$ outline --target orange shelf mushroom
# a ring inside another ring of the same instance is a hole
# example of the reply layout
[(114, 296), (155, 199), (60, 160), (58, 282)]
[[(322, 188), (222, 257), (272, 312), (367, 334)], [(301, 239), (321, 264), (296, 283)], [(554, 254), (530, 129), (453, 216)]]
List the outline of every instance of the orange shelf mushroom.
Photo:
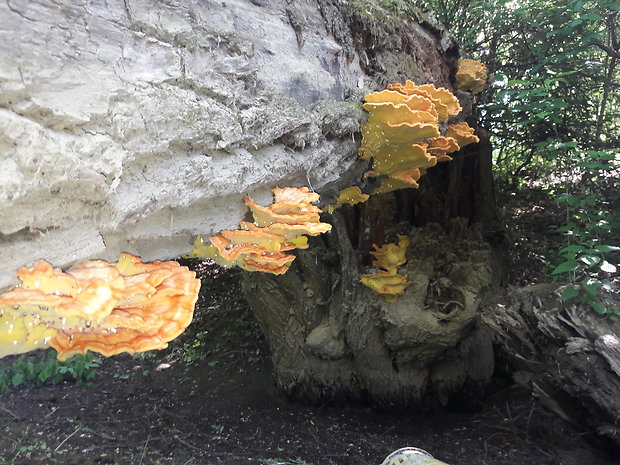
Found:
[(387, 90), (393, 90), (405, 95), (416, 95), (424, 97), (430, 100), (435, 107), (439, 122), (443, 122), (447, 121), (449, 117), (457, 115), (462, 109), (456, 97), (448, 90), (444, 88), (436, 88), (433, 84), (421, 85), (417, 85), (408, 79), (404, 85), (398, 84), (387, 84)]
[(406, 188), (419, 188), (418, 180), (425, 171), (440, 162), (448, 161), (452, 159), (448, 154), (455, 152), (465, 145), (478, 139), (464, 122), (450, 126), (444, 135), (441, 134), (439, 123), (445, 123), (450, 117), (455, 116), (462, 110), (457, 99), (449, 90), (431, 85), (417, 85), (409, 80), (402, 84), (389, 84), (386, 90), (365, 95), (366, 102), (363, 106), (369, 113), (368, 121), (362, 126), (363, 139), (359, 149), (359, 156), (363, 159), (373, 159), (372, 169), (366, 173), (367, 177), (381, 176), (380, 183), (373, 194), (379, 194)]
[(90, 350), (109, 356), (124, 352), (132, 353), (164, 348), (191, 323), (201, 281), (195, 278), (195, 273), (173, 261), (144, 263), (137, 257), (122, 253), (117, 264), (97, 260), (74, 266), (64, 272), (39, 259), (30, 268), (22, 267), (17, 273), (22, 285), (0, 295), (0, 357), (51, 347), (57, 350), (59, 360), (65, 360), (75, 354)]
[(406, 263), (406, 253), (410, 243), (410, 237), (403, 235), (397, 235), (398, 243), (387, 244), (381, 247), (374, 246), (376, 251), (369, 253), (375, 257), (375, 259), (372, 264), (377, 267), (383, 268), (387, 270), (400, 266)]
[(267, 207), (258, 204), (248, 197), (243, 200), (251, 210), (255, 223), (241, 222), (239, 230), (222, 231), (220, 235), (210, 237), (210, 246), (199, 236), (195, 241), (190, 257), (211, 258), (221, 266), (230, 267), (237, 266), (248, 271), (262, 271), (278, 275), (286, 272), (296, 257), (286, 252), (296, 248), (303, 249), (308, 248), (306, 235), (315, 236), (332, 230), (330, 224), (320, 222), (320, 209), (312, 204), (319, 200), (319, 195), (309, 191), (307, 187), (295, 188), (290, 187), (280, 188), (276, 187), (272, 191), (274, 195), (274, 203)]
[(371, 274), (361, 275), (360, 282), (371, 289), (377, 295), (382, 295), (387, 302), (394, 302), (399, 295), (403, 295), (406, 288), (409, 284), (407, 280), (408, 275), (398, 274), (398, 267), (406, 263), (406, 252), (410, 243), (410, 237), (398, 234), (398, 243), (388, 244), (381, 247), (374, 245), (375, 251), (370, 253), (374, 256), (373, 266), (383, 269)]
[(458, 69), (456, 75), (456, 87), (461, 90), (473, 92), (473, 94), (477, 94), (483, 91), (486, 87), (487, 75), (487, 70), (486, 65), (476, 60), (468, 59), (460, 59), (458, 65)]
[(401, 189), (410, 188), (418, 188), (419, 186), (418, 181), (422, 174), (421, 169), (410, 169), (408, 170), (394, 171), (385, 178), (382, 179), (379, 187), (375, 189), (375, 194), (378, 194), (390, 192)]
[(365, 202), (371, 197), (367, 194), (362, 193), (361, 189), (357, 186), (350, 186), (346, 188), (341, 190), (336, 198), (336, 203), (334, 204), (328, 205), (327, 209), (330, 214), (334, 212), (337, 209), (344, 205), (350, 205), (350, 206)]
[(311, 203), (319, 201), (319, 195), (309, 191), (307, 187), (295, 188), (288, 187), (283, 189), (277, 188), (273, 188), (274, 198), (274, 203), (268, 207), (264, 207), (256, 203), (249, 197), (244, 198), (244, 202), (251, 210), (256, 224), (261, 227), (268, 226), (275, 223), (292, 224), (307, 223), (305, 222), (315, 223), (319, 222), (321, 210)]
[(407, 275), (401, 275), (395, 270), (381, 270), (372, 274), (364, 275), (360, 278), (360, 282), (371, 289), (376, 295), (382, 295), (387, 302), (395, 302), (398, 296), (403, 295), (409, 283), (407, 280)]
[(478, 143), (479, 139), (474, 133), (474, 129), (469, 126), (466, 122), (462, 122), (457, 124), (449, 125), (446, 132), (446, 136), (454, 139), (460, 148), (461, 148), (472, 143)]

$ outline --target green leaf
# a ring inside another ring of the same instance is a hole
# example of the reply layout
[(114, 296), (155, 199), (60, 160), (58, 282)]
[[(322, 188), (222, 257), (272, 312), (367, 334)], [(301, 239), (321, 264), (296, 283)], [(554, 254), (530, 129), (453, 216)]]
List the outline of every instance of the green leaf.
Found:
[(597, 313), (601, 315), (605, 315), (607, 312), (607, 307), (604, 305), (600, 303), (596, 302), (591, 302), (590, 304), (591, 306)]
[(589, 13), (585, 15), (582, 15), (581, 17), (582, 19), (592, 21), (600, 21), (602, 18), (599, 14), (595, 13)]
[(38, 378), (41, 383), (45, 383), (49, 377), (49, 376), (45, 371), (41, 371), (38, 376)]
[(602, 286), (605, 290), (609, 291), (616, 290), (617, 288), (617, 286), (616, 286), (608, 280), (603, 280), (602, 282)]
[(12, 385), (15, 387), (20, 386), (23, 382), (23, 375), (20, 373), (15, 373), (12, 378), (11, 381)]
[(591, 255), (580, 255), (579, 260), (586, 264), (588, 267), (593, 266), (597, 264), (602, 260), (599, 256)]
[(585, 250), (585, 247), (580, 245), (570, 245), (560, 250), (560, 253), (570, 253), (572, 254), (581, 252)]
[(573, 271), (579, 268), (579, 264), (574, 260), (569, 260), (564, 262), (559, 265), (552, 271), (552, 275)]
[(620, 250), (620, 247), (607, 245), (598, 245), (594, 247), (595, 250), (602, 253), (607, 253)]
[(598, 292), (598, 290), (603, 284), (602, 282), (597, 279), (591, 278), (586, 278), (588, 279), (584, 279), (581, 283), (582, 288), (589, 294), (594, 297), (596, 297)]
[(569, 286), (565, 288), (564, 289), (561, 295), (561, 299), (564, 300), (568, 300), (578, 296), (579, 292), (579, 291), (576, 286)]

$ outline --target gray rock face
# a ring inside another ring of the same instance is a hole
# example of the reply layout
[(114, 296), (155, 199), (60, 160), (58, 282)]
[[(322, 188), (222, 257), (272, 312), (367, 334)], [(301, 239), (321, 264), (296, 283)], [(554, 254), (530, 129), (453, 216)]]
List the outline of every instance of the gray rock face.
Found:
[(247, 211), (241, 200), (246, 194), (268, 204), (274, 185), (310, 185), (316, 189), (339, 178), (356, 160), (355, 134), (364, 115), (346, 97), (358, 97), (373, 84), (358, 65), (358, 58), (346, 56), (326, 28), (316, 1), (240, 1), (73, 0), (45, 1), (7, 0), (0, 2), (0, 264), (0, 288), (11, 284), (16, 268), (42, 257), (61, 267), (77, 260), (96, 257), (112, 260), (122, 251), (138, 254), (146, 260), (170, 258), (189, 252), (193, 237), (234, 227)]

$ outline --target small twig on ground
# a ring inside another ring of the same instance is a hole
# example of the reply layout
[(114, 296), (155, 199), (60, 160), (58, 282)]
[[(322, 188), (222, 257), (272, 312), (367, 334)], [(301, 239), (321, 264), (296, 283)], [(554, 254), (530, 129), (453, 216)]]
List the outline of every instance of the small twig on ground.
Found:
[(527, 419), (525, 431), (526, 436), (529, 440), (529, 434), (530, 422), (532, 418), (533, 413), (536, 405), (535, 402), (532, 402), (532, 405)]
[(204, 450), (189, 443), (177, 435), (175, 435), (174, 438), (186, 446), (199, 451), (202, 452), (208, 452)]
[(53, 414), (60, 409), (58, 408), (60, 407), (53, 407), (49, 413), (42, 418), (47, 418)]
[(150, 431), (145, 442), (142, 452), (139, 462), (139, 465), (142, 465), (143, 461), (147, 451), (149, 442), (150, 440)]
[(54, 450), (54, 452), (57, 452), (64, 443), (66, 442), (78, 432), (81, 428), (82, 427), (78, 425), (74, 431), (70, 434), (60, 443), (57, 446)]
[(18, 417), (11, 411), (5, 407), (4, 406), (0, 406), (0, 409), (5, 412), (12, 416), (14, 419), (19, 420), (21, 419)]

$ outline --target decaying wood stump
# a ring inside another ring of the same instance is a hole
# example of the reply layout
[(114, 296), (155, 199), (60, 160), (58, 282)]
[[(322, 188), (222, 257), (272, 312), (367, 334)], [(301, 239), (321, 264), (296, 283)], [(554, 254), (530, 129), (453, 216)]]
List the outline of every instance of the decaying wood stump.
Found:
[(362, 261), (364, 257), (348, 238), (344, 215), (334, 214), (334, 232), (324, 240), (315, 240), (310, 249), (299, 254), (294, 266), (283, 277), (254, 273), (244, 276), (244, 292), (270, 344), (278, 385), (292, 397), (313, 401), (338, 398), (365, 399), (381, 404), (410, 404), (433, 398), (444, 404), (456, 396), (474, 393), (486, 384), (493, 371), (493, 356), (490, 338), (480, 326), (477, 315), (481, 297), (492, 282), (492, 252), (473, 231), (462, 225), (447, 235), (436, 223), (419, 229), (404, 225), (393, 232), (409, 234), (412, 239), (406, 268), (411, 284), (406, 294), (390, 304), (359, 283), (360, 274), (370, 269)]
[(514, 374), (515, 380), (530, 387), (544, 405), (566, 420), (594, 429), (620, 443), (620, 324), (597, 316), (593, 310), (584, 305), (563, 303), (559, 298), (558, 286), (550, 284), (509, 290), (497, 297), (494, 304), (485, 305), (482, 317), (484, 324), (492, 330), (497, 348), (498, 356)]
[[(497, 262), (481, 228), (469, 226), (478, 221), (491, 231), (495, 216), (491, 171), (491, 150), (483, 131), (479, 131), (482, 142), (455, 155), (454, 161), (429, 169), (419, 188), (373, 197), (363, 205), (338, 209), (331, 219), (324, 216), (321, 220), (333, 222), (332, 234), (312, 241), (310, 250), (300, 251), (292, 268), (282, 277), (248, 274), (244, 279), (244, 292), (270, 343), (278, 385), (292, 397), (310, 400), (342, 398), (367, 399), (383, 404), (411, 404), (432, 399), (441, 404), (479, 394), (493, 372), (492, 341), (479, 324), (478, 306), (498, 274)], [(455, 91), (452, 84), (458, 50), (442, 28), (424, 16), (375, 19), (340, 2), (325, 0), (319, 4), (328, 29), (343, 47), (344, 53), (362, 56), (361, 67), (379, 82), (402, 82), (406, 79), (451, 88), (458, 96), (464, 110), (458, 117), (462, 119), (472, 115), (471, 95)], [(360, 275), (369, 272), (372, 245), (394, 242), (398, 233), (412, 236), (406, 268), (411, 284), (406, 294), (389, 304), (359, 283)], [(339, 180), (318, 190), (325, 200), (349, 184), (364, 185), (361, 174), (369, 168), (361, 160)]]

